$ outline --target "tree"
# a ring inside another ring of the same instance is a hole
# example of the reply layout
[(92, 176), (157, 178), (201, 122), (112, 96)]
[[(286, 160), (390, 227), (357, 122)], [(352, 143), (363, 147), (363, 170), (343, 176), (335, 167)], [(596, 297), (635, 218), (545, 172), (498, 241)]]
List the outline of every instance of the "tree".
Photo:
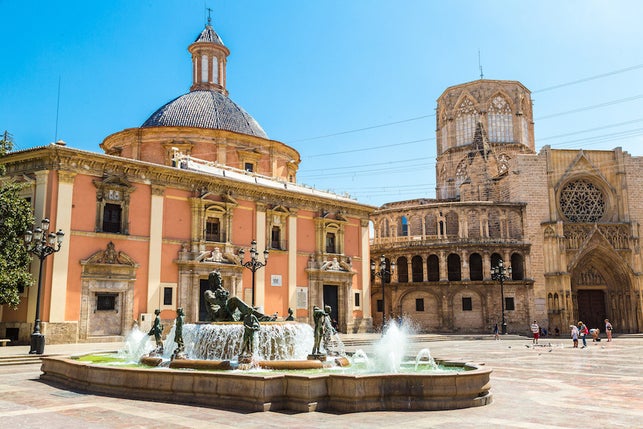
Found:
[(33, 222), (32, 208), (29, 202), (19, 195), (24, 186), (6, 175), (6, 169), (2, 159), (14, 148), (9, 133), (5, 131), (0, 138), (0, 305), (6, 305), (14, 309), (19, 305), (21, 291), (33, 284), (33, 280), (30, 270), (31, 258), (24, 245), (23, 238), (24, 232), (31, 229)]

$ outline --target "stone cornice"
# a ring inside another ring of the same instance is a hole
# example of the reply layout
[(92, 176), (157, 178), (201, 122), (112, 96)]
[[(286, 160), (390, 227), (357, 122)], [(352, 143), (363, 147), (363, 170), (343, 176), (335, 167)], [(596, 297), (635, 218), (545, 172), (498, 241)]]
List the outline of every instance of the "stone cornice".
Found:
[(169, 186), (194, 192), (210, 189), (218, 194), (225, 193), (236, 199), (246, 199), (264, 203), (275, 201), (290, 208), (316, 210), (321, 206), (328, 207), (341, 208), (347, 217), (365, 218), (374, 211), (375, 207), (362, 204), (356, 201), (337, 200), (316, 195), (301, 194), (284, 189), (267, 188), (255, 184), (236, 181), (232, 179), (214, 176), (208, 174), (109, 155), (90, 152), (52, 144), (47, 146), (7, 154), (0, 162), (6, 165), (8, 175), (32, 174), (36, 171), (54, 169), (71, 173), (102, 177), (106, 174), (124, 176), (133, 184), (138, 183), (148, 185), (154, 184), (162, 186)]

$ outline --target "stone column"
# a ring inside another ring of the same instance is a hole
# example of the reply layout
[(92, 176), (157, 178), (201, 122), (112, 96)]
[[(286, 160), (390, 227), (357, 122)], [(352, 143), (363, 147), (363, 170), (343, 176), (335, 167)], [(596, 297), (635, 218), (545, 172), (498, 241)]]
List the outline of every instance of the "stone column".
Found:
[(291, 211), (287, 221), (288, 245), (288, 307), (293, 309), (296, 313), (297, 269), (297, 216), (296, 211)]
[[(264, 204), (258, 203), (256, 205), (256, 237), (258, 257), (263, 258), (263, 252), (266, 248), (266, 208)], [(264, 312), (265, 310), (265, 288), (266, 268), (265, 267), (256, 271), (255, 276), (255, 306), (260, 306)]]
[(66, 234), (66, 239), (63, 243), (61, 249), (53, 257), (53, 265), (50, 306), (49, 311), (49, 322), (61, 322), (65, 321), (66, 296), (68, 275), (69, 257), (72, 237), (71, 232), (72, 202), (75, 173), (58, 171), (58, 189), (57, 208), (55, 222), (51, 222), (51, 231), (62, 229)]
[(161, 274), (162, 258), (162, 248), (164, 208), (164, 194), (165, 188), (162, 186), (152, 185), (151, 190), (152, 192), (150, 210), (150, 229), (149, 233), (148, 266), (147, 308), (147, 313), (152, 313), (160, 304), (160, 298), (159, 291)]

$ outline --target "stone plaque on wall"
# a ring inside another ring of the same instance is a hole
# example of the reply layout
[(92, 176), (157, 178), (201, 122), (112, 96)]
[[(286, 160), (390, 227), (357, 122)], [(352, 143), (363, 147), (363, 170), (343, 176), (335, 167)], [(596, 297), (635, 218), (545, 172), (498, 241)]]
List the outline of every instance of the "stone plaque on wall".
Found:
[(282, 276), (280, 275), (271, 275), (271, 286), (282, 286)]
[(296, 301), (297, 309), (307, 309), (308, 307), (308, 288), (304, 287), (297, 287), (296, 292)]

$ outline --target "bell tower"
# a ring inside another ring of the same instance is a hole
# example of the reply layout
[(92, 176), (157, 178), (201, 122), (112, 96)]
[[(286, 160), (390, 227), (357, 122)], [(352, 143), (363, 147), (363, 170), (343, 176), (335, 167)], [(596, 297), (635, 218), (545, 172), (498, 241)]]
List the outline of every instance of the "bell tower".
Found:
[(189, 91), (208, 90), (217, 91), (227, 96), (228, 92), (226, 88), (226, 69), (227, 57), (231, 52), (225, 47), (221, 39), (211, 25), (211, 19), (208, 15), (208, 22), (203, 30), (194, 42), (187, 48), (192, 55), (193, 69), (193, 83)]

